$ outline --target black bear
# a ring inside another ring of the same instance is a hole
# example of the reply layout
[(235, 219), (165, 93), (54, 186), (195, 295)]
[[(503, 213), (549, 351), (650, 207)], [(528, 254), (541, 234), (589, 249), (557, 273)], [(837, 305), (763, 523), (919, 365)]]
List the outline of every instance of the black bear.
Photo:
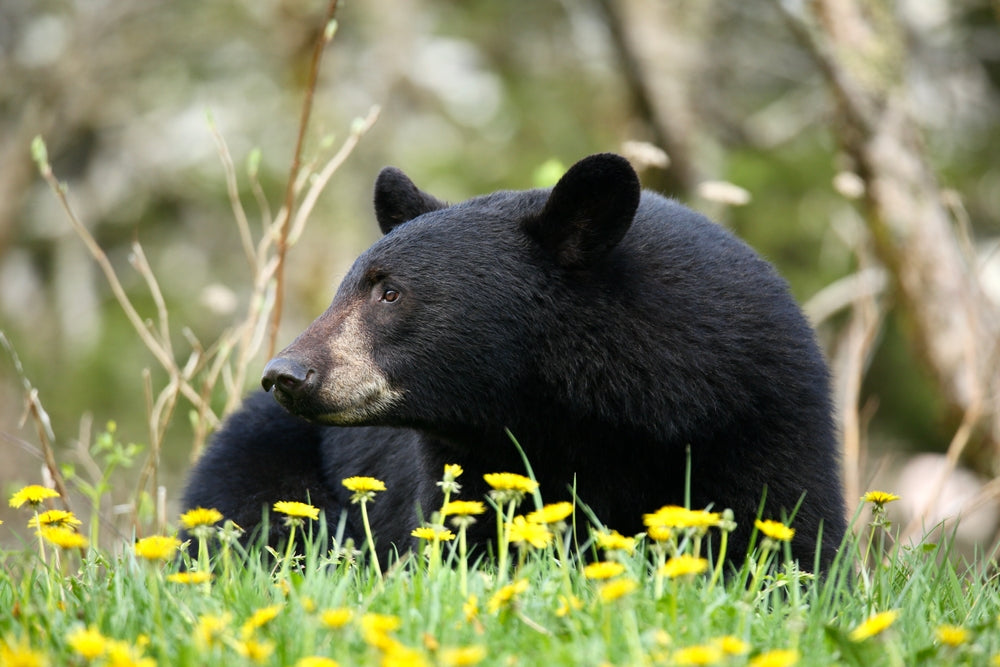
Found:
[[(765, 518), (784, 519), (795, 510), (793, 552), (805, 568), (829, 565), (846, 530), (827, 369), (810, 327), (774, 268), (722, 227), (676, 202), (640, 188), (638, 177), (624, 157), (599, 153), (577, 162), (552, 189), (501, 191), (450, 206), (419, 190), (400, 170), (386, 167), (375, 181), (374, 208), (383, 237), (356, 260), (326, 311), (266, 366), (261, 383), (274, 395), (255, 394), (229, 419), (191, 473), (184, 505), (214, 507), (246, 528), (259, 526), (262, 508), (278, 500), (306, 500), (324, 510), (332, 526), (346, 509), (346, 533), (363, 543), (359, 514), (340, 480), (357, 474), (383, 479), (387, 487), (369, 508), (379, 552), (412, 548), (411, 530), (441, 505), (439, 481), (447, 462), (464, 466), (462, 499), (481, 499), (486, 491), (483, 473), (525, 471), (507, 430), (517, 438), (549, 503), (575, 491), (604, 524), (628, 534), (642, 531), (642, 516), (667, 504), (684, 504), (686, 483), (692, 508), (733, 509), (738, 526), (730, 539), (730, 557), (742, 560), (763, 497)], [(495, 532), (493, 521), (480, 521), (471, 537), (485, 541)], [(270, 539), (280, 541), (282, 526), (275, 520)]]

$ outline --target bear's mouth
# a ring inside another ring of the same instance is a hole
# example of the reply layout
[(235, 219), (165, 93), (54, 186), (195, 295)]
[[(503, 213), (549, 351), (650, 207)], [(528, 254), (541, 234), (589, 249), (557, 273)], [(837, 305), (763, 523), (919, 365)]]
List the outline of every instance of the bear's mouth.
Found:
[[(357, 388), (347, 396), (339, 395), (336, 400), (322, 402), (326, 408), (314, 417), (315, 421), (332, 425), (375, 425), (382, 422), (384, 417), (402, 398), (402, 392), (391, 388), (384, 378), (378, 379)], [(334, 410), (329, 409), (330, 404), (337, 406)]]

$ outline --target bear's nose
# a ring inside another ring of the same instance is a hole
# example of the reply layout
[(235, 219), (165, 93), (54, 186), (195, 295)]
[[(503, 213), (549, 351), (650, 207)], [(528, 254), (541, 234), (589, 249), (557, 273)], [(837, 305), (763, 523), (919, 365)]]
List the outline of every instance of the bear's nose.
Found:
[(265, 391), (270, 391), (273, 387), (277, 390), (292, 395), (299, 393), (312, 375), (312, 372), (299, 362), (293, 359), (279, 356), (273, 359), (266, 365), (262, 376), (261, 383)]

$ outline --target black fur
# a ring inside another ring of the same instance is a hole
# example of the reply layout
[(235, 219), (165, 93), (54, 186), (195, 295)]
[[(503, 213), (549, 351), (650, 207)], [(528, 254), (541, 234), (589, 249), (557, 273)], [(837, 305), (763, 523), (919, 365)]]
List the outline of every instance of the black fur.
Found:
[[(781, 519), (799, 503), (793, 551), (806, 567), (811, 567), (819, 528), (823, 524), (822, 564), (829, 565), (845, 530), (828, 373), (810, 328), (774, 268), (723, 228), (677, 203), (639, 188), (634, 172), (621, 157), (598, 154), (576, 164), (553, 190), (498, 192), (449, 207), (421, 192), (398, 170), (384, 170), (377, 181), (375, 209), (385, 236), (357, 259), (328, 310), (280, 356), (308, 373), (288, 386), (276, 384), (275, 397), (301, 416), (349, 426), (320, 426), (290, 415), (262, 395), (254, 395), (226, 424), (192, 474), (184, 504), (213, 506), (240, 523), (254, 526), (261, 507), (276, 500), (309, 498), (334, 521), (349, 498), (339, 481), (354, 474), (383, 478), (388, 488), (372, 505), (372, 522), (381, 550), (412, 547), (409, 531), (441, 503), (436, 482), (446, 462), (464, 466), (462, 498), (480, 498), (485, 491), (482, 473), (524, 470), (505, 429), (509, 428), (525, 449), (547, 502), (565, 498), (571, 485), (604, 523), (625, 533), (642, 531), (641, 514), (684, 501), (686, 452), (691, 451), (691, 506), (733, 509), (739, 526), (730, 541), (730, 557), (742, 559), (765, 486), (767, 490), (765, 517)], [(347, 315), (361, 317), (369, 359), (400, 396), (389, 408), (359, 421), (318, 389), (353, 373), (327, 343), (340, 340)], [(474, 537), (485, 541), (493, 532), (493, 520), (482, 520)], [(352, 506), (349, 530), (360, 541), (360, 522)]]

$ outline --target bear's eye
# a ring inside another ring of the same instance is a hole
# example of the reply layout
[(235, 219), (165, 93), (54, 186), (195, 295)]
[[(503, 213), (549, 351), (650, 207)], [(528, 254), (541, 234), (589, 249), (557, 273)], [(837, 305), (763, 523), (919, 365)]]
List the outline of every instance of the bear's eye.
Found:
[(395, 302), (399, 298), (400, 294), (398, 291), (390, 288), (386, 288), (383, 292), (380, 298), (380, 301), (390, 303)]

